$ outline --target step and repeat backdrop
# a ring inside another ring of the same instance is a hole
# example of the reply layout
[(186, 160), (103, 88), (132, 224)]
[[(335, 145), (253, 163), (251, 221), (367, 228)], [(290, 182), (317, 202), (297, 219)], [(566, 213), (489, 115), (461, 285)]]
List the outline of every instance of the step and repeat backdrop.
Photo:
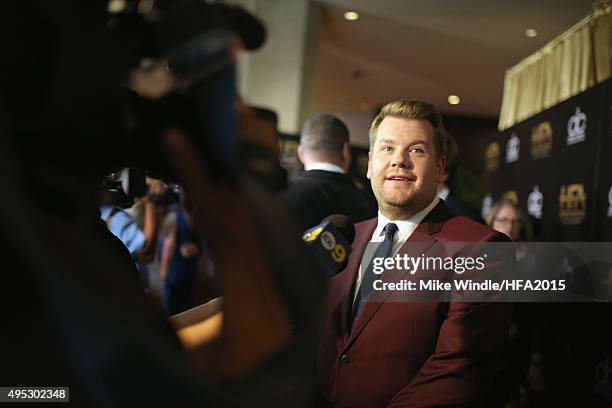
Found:
[[(486, 193), (481, 208), (484, 216), (495, 201), (503, 199), (515, 202), (533, 221), (537, 240), (558, 242), (560, 248), (564, 248), (564, 242), (601, 242), (604, 246), (612, 243), (612, 80), (608, 80), (487, 140), (484, 155), (484, 184)], [(546, 322), (541, 330), (548, 335), (543, 350), (549, 366), (548, 372), (556, 371), (573, 380), (569, 382), (551, 382), (579, 396), (583, 406), (610, 406), (612, 402), (612, 325), (602, 323), (612, 320), (612, 303), (602, 301), (594, 303), (562, 304), (549, 305), (545, 313)], [(591, 289), (603, 299), (612, 299), (612, 264), (600, 261), (583, 265), (578, 253), (571, 254), (560, 252), (573, 262), (565, 262), (568, 277), (588, 276), (592, 285)], [(543, 305), (532, 305), (535, 309)]]
[(612, 80), (608, 80), (509, 129), (488, 141), (484, 154), (484, 184), (486, 193), (480, 210), (485, 218), (491, 205), (497, 200), (504, 199), (517, 203), (524, 212), (532, 217), (538, 241), (612, 241), (612, 125), (611, 120), (612, 98)]

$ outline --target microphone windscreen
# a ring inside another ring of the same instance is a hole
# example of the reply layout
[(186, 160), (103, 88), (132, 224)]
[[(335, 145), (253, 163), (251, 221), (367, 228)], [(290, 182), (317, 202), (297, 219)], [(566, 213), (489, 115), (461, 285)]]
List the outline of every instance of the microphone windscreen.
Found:
[(341, 232), (346, 240), (351, 244), (353, 243), (355, 236), (355, 229), (353, 224), (349, 217), (345, 215), (338, 214), (334, 214), (327, 217), (323, 219), (322, 223), (328, 221)]

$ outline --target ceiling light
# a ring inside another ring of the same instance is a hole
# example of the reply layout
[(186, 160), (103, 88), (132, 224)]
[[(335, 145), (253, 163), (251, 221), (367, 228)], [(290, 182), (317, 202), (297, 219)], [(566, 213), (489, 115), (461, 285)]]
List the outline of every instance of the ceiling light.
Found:
[(344, 18), (349, 21), (355, 21), (359, 19), (359, 15), (357, 12), (353, 11), (348, 11), (344, 13)]
[(112, 14), (115, 14), (120, 13), (125, 9), (126, 5), (126, 1), (124, 0), (110, 0), (107, 6), (107, 11)]
[(146, 14), (150, 13), (153, 9), (155, 5), (155, 1), (153, 0), (141, 0), (138, 5), (137, 9), (140, 14)]
[(532, 28), (530, 28), (525, 31), (525, 33), (526, 37), (530, 38), (534, 38), (537, 37), (538, 34), (536, 30)]
[(448, 103), (452, 105), (458, 105), (460, 102), (460, 97), (456, 95), (449, 95), (448, 99)]

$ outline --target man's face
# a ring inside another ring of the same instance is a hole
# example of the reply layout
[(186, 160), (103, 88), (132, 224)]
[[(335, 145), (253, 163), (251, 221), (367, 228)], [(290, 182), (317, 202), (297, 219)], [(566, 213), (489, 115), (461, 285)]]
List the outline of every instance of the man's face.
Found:
[(378, 128), (376, 140), (369, 154), (368, 173), (381, 213), (391, 219), (407, 218), (422, 210), (434, 199), (437, 189), (437, 185), (443, 180), (444, 170), (444, 160), (437, 157), (434, 141), (434, 128), (427, 120), (419, 119), (407, 119), (392, 117), (385, 117)]

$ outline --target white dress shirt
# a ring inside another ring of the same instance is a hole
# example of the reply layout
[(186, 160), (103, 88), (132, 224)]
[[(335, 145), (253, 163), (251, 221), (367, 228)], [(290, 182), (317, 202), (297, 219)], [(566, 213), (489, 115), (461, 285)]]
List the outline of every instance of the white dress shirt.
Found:
[(307, 171), (312, 170), (321, 170), (338, 173), (344, 174), (345, 172), (340, 166), (332, 163), (324, 162), (316, 162), (305, 166), (305, 170)]
[(438, 192), (438, 197), (444, 200), (446, 200), (450, 193), (450, 192), (449, 188), (445, 186), (443, 189)]
[[(369, 242), (380, 242), (384, 241), (384, 227), (389, 223), (393, 223), (397, 225), (398, 229), (394, 238), (391, 252), (389, 256), (395, 256), (401, 247), (417, 228), (421, 222), (431, 211), (438, 204), (440, 199), (437, 195), (428, 206), (416, 214), (409, 218), (402, 220), (389, 220), (378, 211), (378, 223)], [(367, 250), (362, 259), (358, 272), (354, 296), (356, 296), (362, 280), (362, 273), (369, 263), (370, 258), (373, 254), (373, 250), (369, 255)], [(367, 245), (370, 249), (374, 249), (374, 246)], [(366, 258), (368, 263), (363, 263)]]

